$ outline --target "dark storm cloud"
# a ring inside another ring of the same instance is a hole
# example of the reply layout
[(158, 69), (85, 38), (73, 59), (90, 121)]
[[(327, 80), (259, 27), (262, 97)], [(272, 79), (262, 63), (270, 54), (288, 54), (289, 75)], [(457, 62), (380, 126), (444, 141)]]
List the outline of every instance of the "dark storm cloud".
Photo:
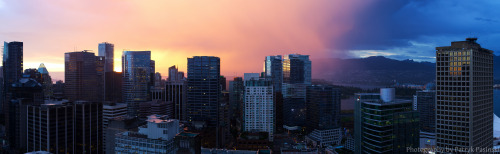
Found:
[[(355, 52), (358, 50), (376, 50), (382, 52), (395, 54), (400, 56), (390, 56), (395, 58), (422, 59), (418, 56), (430, 57), (434, 56), (434, 47), (450, 45), (450, 41), (458, 41), (463, 40), (467, 37), (479, 37), (478, 41), (483, 47), (500, 52), (500, 32), (500, 24), (498, 15), (500, 15), (500, 1), (494, 1), (480, 0), (476, 1), (462, 0), (456, 0), (452, 1), (444, 0), (399, 0), (395, 1), (381, 0), (374, 3), (364, 10), (358, 12), (357, 18), (353, 29), (344, 35), (342, 43), (335, 43), (336, 45), (341, 44), (337, 49)], [(355, 57), (361, 54), (350, 53)]]

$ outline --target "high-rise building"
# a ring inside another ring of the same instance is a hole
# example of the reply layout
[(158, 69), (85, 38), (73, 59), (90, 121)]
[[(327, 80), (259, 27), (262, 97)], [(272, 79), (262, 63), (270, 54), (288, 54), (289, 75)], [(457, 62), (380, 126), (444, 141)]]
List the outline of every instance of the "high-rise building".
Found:
[(73, 150), (74, 143), (73, 136), (75, 135), (73, 132), (73, 125), (74, 121), (73, 114), (73, 107), (69, 105), (58, 103), (59, 104), (52, 103), (47, 104), (37, 105), (31, 105), (27, 107), (27, 142), (27, 152), (38, 151), (47, 151), (54, 154), (74, 153)]
[(300, 128), (306, 125), (306, 88), (309, 84), (300, 84), (298, 83), (294, 84), (290, 84), (284, 83), (282, 88), (283, 92), (283, 103), (282, 107), (283, 119), (283, 127), (288, 130), (300, 130)]
[(361, 154), (362, 153), (361, 149), (362, 133), (362, 128), (363, 122), (362, 117), (361, 106), (362, 102), (372, 101), (376, 101), (380, 100), (380, 93), (356, 93), (355, 96), (355, 100), (354, 121), (354, 131), (355, 137), (354, 135), (355, 143), (355, 148), (354, 152), (357, 154)]
[(306, 91), (306, 128), (309, 135), (305, 138), (312, 141), (321, 147), (326, 147), (330, 145), (336, 145), (340, 144), (342, 137), (340, 125), (340, 112), (341, 108), (340, 95), (341, 97), (340, 90), (326, 85), (314, 85), (310, 86), (307, 86)]
[[(10, 92), (11, 84), (17, 81), (22, 77), (23, 71), (23, 42), (4, 42), (3, 51), (3, 65), (2, 63), (3, 87), (1, 88), (2, 92), (2, 110), (5, 118), (5, 122), (8, 123), (9, 117), (8, 119), (9, 105), (10, 99), (11, 97), (8, 93)], [(9, 134), (9, 130), (7, 130), (6, 133)]]
[(245, 89), (243, 79), (240, 77), (234, 77), (233, 81), (229, 81), (229, 91), (230, 95), (229, 100), (230, 108), (230, 115), (232, 120), (235, 120), (232, 122), (237, 122), (235, 125), (241, 126), (243, 115), (244, 97), (244, 93)]
[(281, 88), (283, 81), (283, 71), (282, 56), (280, 55), (276, 55), (278, 56), (266, 56), (266, 58), (264, 63), (265, 67), (264, 65), (265, 78), (271, 79), (273, 82), (274, 88), (273, 88), (275, 92), (281, 92)]
[[(395, 92), (394, 88), (382, 88), (380, 91), (380, 98), (382, 99), (377, 100), (369, 98), (367, 99), (359, 99), (359, 105), (356, 105), (355, 109), (361, 116), (355, 116), (356, 121), (360, 121), (360, 125), (358, 125), (360, 132), (354, 132), (360, 134), (360, 138), (354, 138), (360, 141), (360, 147), (356, 153), (408, 153), (408, 148), (419, 148), (419, 120), (417, 112), (412, 109), (412, 100), (403, 100), (395, 99)], [(369, 95), (370, 97), (375, 95)]]
[(104, 100), (117, 103), (118, 102), (122, 102), (123, 97), (122, 96), (122, 88), (123, 84), (122, 81), (123, 79), (122, 72), (105, 72), (105, 85)]
[(102, 98), (99, 98), (100, 94), (98, 94), (100, 87), (98, 85), (97, 62), (96, 64), (97, 59), (94, 53), (85, 51), (78, 52), (71, 52), (65, 53), (65, 96), (71, 101), (83, 100), (86, 101), (102, 101)]
[(219, 98), (221, 94), (220, 83), (220, 60), (218, 57), (206, 56), (196, 56), (188, 59), (187, 92), (187, 120), (191, 122), (196, 121), (202, 121), (207, 122), (207, 126), (212, 127), (218, 126), (217, 125), (219, 102)]
[(151, 75), (152, 70), (151, 63), (151, 51), (123, 51), (122, 61), (123, 85), (122, 87), (123, 101), (128, 104), (128, 114), (133, 117), (138, 116), (137, 112), (139, 108), (139, 104), (148, 101), (150, 98)]
[(71, 102), (63, 101), (51, 101), (44, 104), (27, 106), (26, 121), (28, 127), (27, 134), (28, 145), (26, 149), (29, 151), (36, 151), (41, 150), (48, 151), (52, 153), (103, 153), (103, 144), (102, 113), (103, 109), (102, 103), (97, 103), (82, 101)]
[(114, 44), (109, 43), (107, 42), (103, 42), (98, 45), (98, 56), (102, 56), (105, 58), (104, 67), (104, 72), (113, 72), (114, 70)]
[(464, 41), (452, 42), (451, 46), (437, 47), (436, 50), (436, 140), (437, 148), (450, 149), (460, 149), (457, 152), (461, 149), (480, 148), (492, 148), (493, 122), (493, 51), (483, 48), (476, 42), (478, 38), (468, 38)]
[(436, 143), (435, 132), (436, 123), (435, 115), (436, 117), (436, 112), (435, 108), (436, 104), (435, 93), (436, 93), (434, 84), (428, 84), (425, 90), (415, 92), (417, 93), (414, 96), (414, 104), (415, 110), (419, 112), (420, 126), (419, 124), (420, 132), (420, 148), (435, 148)]
[(244, 125), (243, 130), (249, 132), (267, 132), (269, 141), (273, 141), (275, 129), (274, 105), (273, 90), (273, 86), (272, 81), (264, 80), (256, 80), (253, 79), (245, 81), (244, 106)]
[(292, 84), (297, 83), (311, 84), (311, 62), (309, 59), (309, 55), (291, 54), (284, 56), (282, 64), (283, 64), (283, 83), (288, 83)]
[(177, 151), (177, 147), (175, 143), (174, 137), (180, 133), (179, 124), (179, 120), (173, 119), (168, 119), (168, 116), (162, 115), (152, 115), (147, 118), (147, 124), (139, 127), (139, 131), (137, 132), (129, 131), (117, 134), (115, 140), (115, 153), (140, 153), (163, 154), (172, 154)]
[(22, 77), (23, 71), (23, 42), (4, 42), (3, 53), (3, 71), (5, 86), (5, 90), (9, 91), (9, 85), (17, 81)]
[(11, 149), (26, 149), (26, 134), (27, 130), (26, 119), (27, 105), (36, 105), (44, 103), (43, 96), (42, 85), (38, 83), (35, 79), (27, 78), (22, 78), (17, 81), (11, 84), (10, 88), (9, 93), (6, 94), (10, 96), (9, 103), (7, 107), (6, 120), (5, 122), (6, 126), (6, 132), (9, 143)]
[(173, 107), (173, 115), (175, 115), (171, 118), (182, 120), (180, 121), (185, 121), (187, 120), (186, 115), (186, 110), (187, 90), (186, 81), (182, 80), (178, 80), (180, 81), (168, 81), (166, 82), (165, 91), (165, 101), (170, 102), (172, 102)]
[(103, 104), (100, 102), (95, 102), (77, 101), (72, 103), (74, 120), (74, 134), (79, 134), (74, 136), (74, 150), (83, 153), (104, 153), (103, 146)]

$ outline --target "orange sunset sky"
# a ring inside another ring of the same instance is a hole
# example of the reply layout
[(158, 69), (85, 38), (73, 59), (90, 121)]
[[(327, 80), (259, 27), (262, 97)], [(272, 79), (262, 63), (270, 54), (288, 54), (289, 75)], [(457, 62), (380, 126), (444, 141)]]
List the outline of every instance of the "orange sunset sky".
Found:
[[(1, 21), (0, 40), (7, 41), (24, 41), (24, 68), (35, 68), (41, 63), (45, 63), (50, 73), (64, 72), (64, 53), (73, 51), (92, 50), (97, 54), (98, 43), (106, 41), (115, 44), (115, 71), (121, 71), (121, 54), (123, 50), (152, 50), (152, 59), (156, 61), (156, 71), (167, 77), (168, 66), (178, 65), (182, 71), (186, 70), (187, 57), (196, 56), (217, 56), (221, 58), (221, 74), (229, 76), (242, 75), (246, 72), (262, 72), (264, 56), (270, 55), (294, 53), (309, 54), (313, 58), (328, 56), (335, 56), (335, 52), (328, 48), (332, 42), (352, 27), (351, 15), (370, 1), (361, 0), (345, 2), (341, 1), (319, 0), (314, 1), (266, 0), (219, 0), (215, 1), (195, 0), (94, 0), (77, 1), (41, 0), (20, 1), (14, 0), (0, 0), (0, 17)], [(60, 73), (53, 78), (63, 79)], [(339, 22), (331, 24), (332, 20)]]

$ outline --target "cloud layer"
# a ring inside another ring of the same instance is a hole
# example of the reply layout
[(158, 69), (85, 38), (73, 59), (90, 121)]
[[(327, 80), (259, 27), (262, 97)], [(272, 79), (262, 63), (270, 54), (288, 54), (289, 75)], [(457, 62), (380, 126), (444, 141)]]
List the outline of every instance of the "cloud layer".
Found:
[(132, 0), (95, 0), (77, 1), (39, 0), (22, 1), (14, 0), (0, 0), (0, 41), (24, 41), (25, 67), (38, 67), (39, 63), (45, 63), (51, 73), (64, 71), (64, 53), (77, 50), (91, 49), (97, 52), (97, 44), (104, 41), (115, 43), (115, 68), (120, 70), (122, 50), (151, 50), (159, 72), (166, 76), (167, 68), (172, 65), (179, 65), (181, 70), (186, 70), (186, 57), (205, 55), (221, 57), (221, 73), (228, 76), (241, 75), (246, 72), (261, 72), (264, 56), (270, 55), (294, 53), (309, 54), (312, 59), (330, 57), (348, 58), (381, 55), (398, 59), (412, 59), (424, 61), (433, 61), (435, 47), (449, 45), (450, 41), (462, 40), (469, 36), (476, 36), (484, 47), (494, 50), (500, 50), (500, 28), (500, 20), (497, 16), (500, 12), (500, 2), (483, 0), (473, 1), (459, 0), (455, 1), (439, 0), (399, 0), (395, 1), (357, 0), (319, 0), (311, 1), (265, 0), (243, 1), (221, 0), (216, 1)]

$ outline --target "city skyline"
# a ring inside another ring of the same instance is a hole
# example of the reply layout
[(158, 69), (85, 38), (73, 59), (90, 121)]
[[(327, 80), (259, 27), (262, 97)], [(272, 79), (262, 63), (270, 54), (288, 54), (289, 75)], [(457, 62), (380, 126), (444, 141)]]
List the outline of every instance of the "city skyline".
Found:
[[(354, 58), (379, 55), (395, 59), (414, 59), (418, 61), (433, 61), (433, 47), (446, 45), (449, 40), (457, 40), (472, 36), (480, 37), (479, 43), (495, 51), (500, 48), (495, 42), (500, 39), (494, 27), (498, 27), (499, 22), (494, 15), (498, 13), (496, 9), (500, 4), (494, 1), (469, 2), (465, 1), (389, 1), (385, 2), (367, 1), (323, 1), (286, 3), (282, 1), (266, 2), (259, 1), (251, 2), (243, 2), (221, 1), (216, 3), (210, 2), (189, 2), (155, 1), (147, 3), (136, 1), (114, 1), (104, 2), (90, 1), (76, 2), (34, 1), (29, 2), (0, 0), (0, 19), (7, 21), (0, 32), (0, 39), (9, 42), (18, 40), (24, 42), (25, 52), (24, 68), (35, 68), (43, 62), (52, 75), (64, 70), (63, 53), (88, 49), (96, 53), (100, 42), (109, 42), (115, 44), (115, 69), (120, 70), (122, 50), (152, 50), (152, 60), (157, 60), (157, 71), (165, 75), (171, 65), (177, 65), (182, 72), (187, 70), (187, 57), (198, 56), (221, 56), (221, 74), (230, 76), (241, 75), (245, 72), (262, 72), (262, 57), (270, 55), (282, 55), (290, 53), (308, 54), (313, 59), (328, 57), (347, 58)], [(56, 75), (55, 80), (64, 78)], [(238, 62), (242, 59), (246, 59), (245, 63)], [(469, 12), (463, 10), (475, 10)]]

